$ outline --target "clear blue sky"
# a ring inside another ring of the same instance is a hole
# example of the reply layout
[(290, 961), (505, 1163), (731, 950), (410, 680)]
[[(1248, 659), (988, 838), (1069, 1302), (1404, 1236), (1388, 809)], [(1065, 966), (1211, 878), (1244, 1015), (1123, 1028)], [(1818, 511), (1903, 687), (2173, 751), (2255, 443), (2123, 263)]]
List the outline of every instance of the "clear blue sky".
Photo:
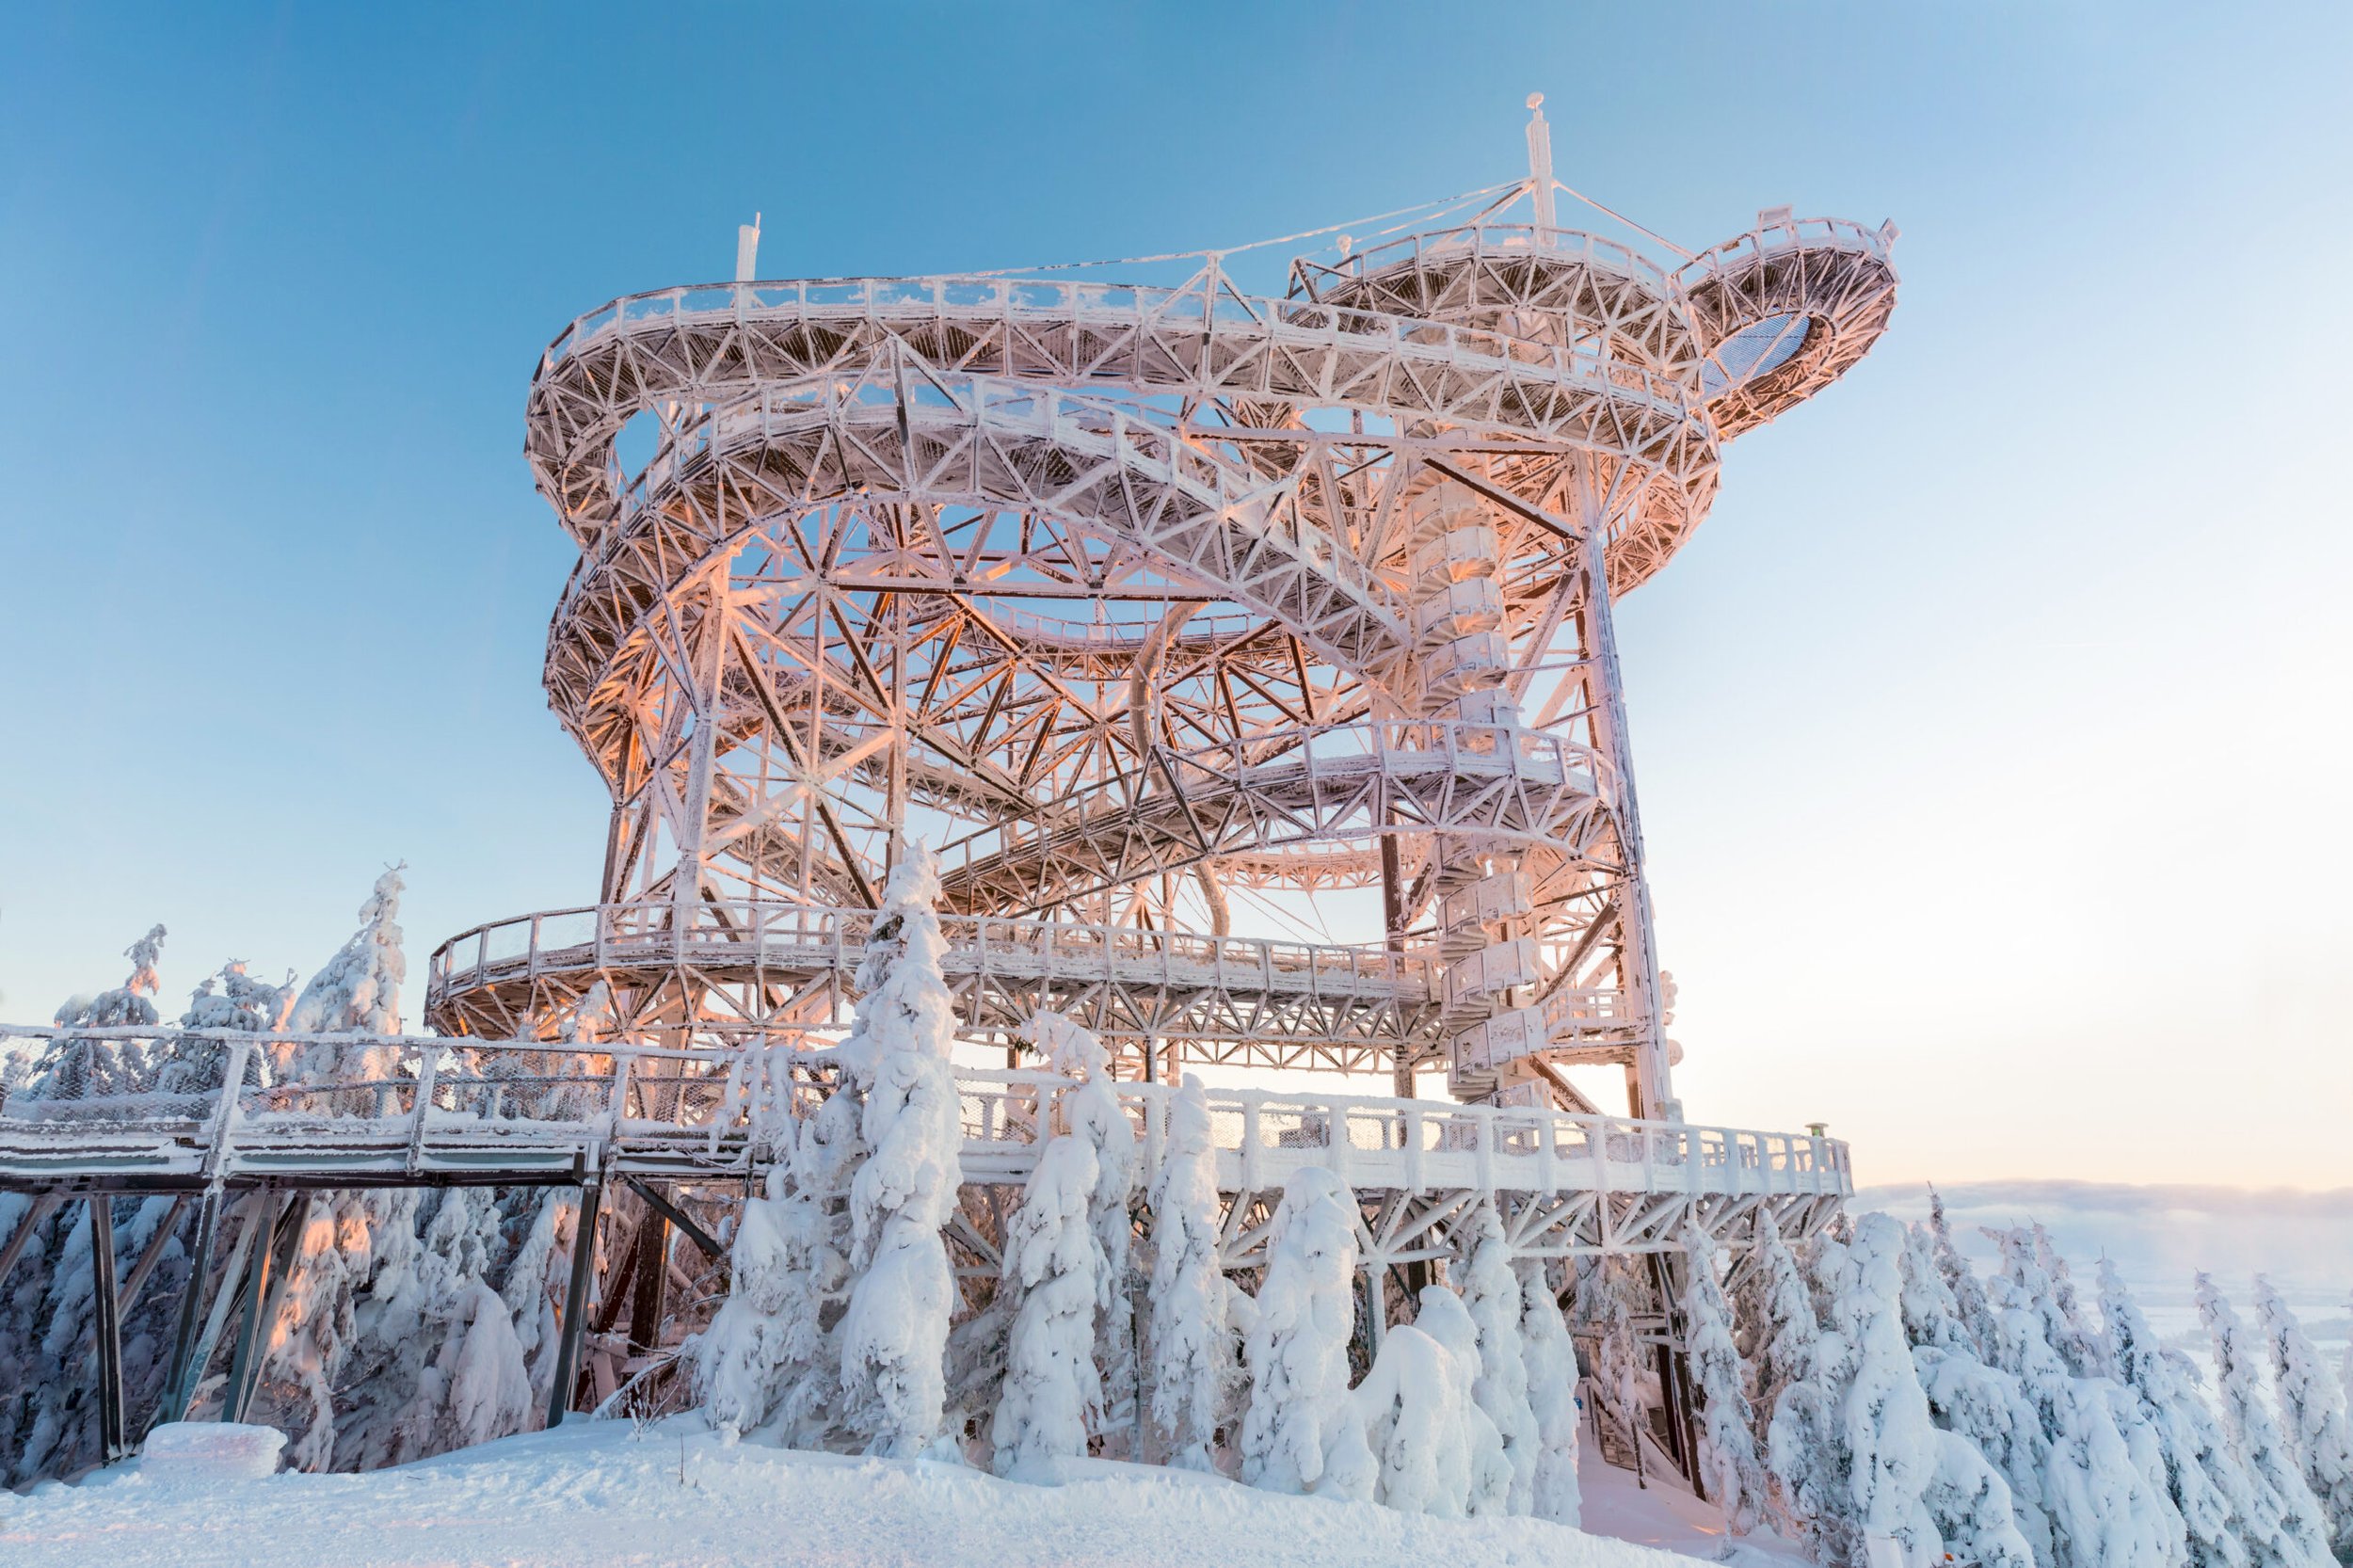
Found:
[(2340, 1185), (2353, 1102), (2347, 503), (2343, 488), (2353, 245), (2353, 11), (2343, 6), (1090, 6), (16, 8), (0, 57), (0, 1017), (40, 1021), (69, 993), (116, 982), (131, 936), (166, 920), (168, 1003), (228, 956), (307, 971), (336, 945), (380, 865), (409, 860), (411, 965), (465, 924), (593, 896), (604, 798), (540, 697), (540, 642), (568, 554), (520, 457), (521, 400), (537, 350), (573, 315), (621, 293), (728, 274), (736, 224), (764, 211), (763, 275), (913, 273), (1237, 243), (1482, 185), (1520, 172), (1524, 94), (1546, 92), (1561, 177), (1692, 248), (1738, 232), (1765, 204), (1902, 224), (1903, 297), (1891, 333), (1853, 376), (1733, 450), (1713, 520), (1621, 614), (1665, 959), (1683, 983), (1684, 1095), (1696, 1118), (1779, 1128), (1828, 1116), (1874, 1180), (2016, 1175)]

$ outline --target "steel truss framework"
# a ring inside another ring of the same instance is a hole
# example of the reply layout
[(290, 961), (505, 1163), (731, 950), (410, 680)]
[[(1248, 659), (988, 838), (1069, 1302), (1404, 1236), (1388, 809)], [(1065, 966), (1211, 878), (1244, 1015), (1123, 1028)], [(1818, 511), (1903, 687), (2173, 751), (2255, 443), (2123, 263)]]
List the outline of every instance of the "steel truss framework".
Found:
[[(526, 450), (541, 490), (582, 552), (551, 626), (545, 680), (552, 708), (608, 782), (614, 804), (599, 905), (476, 928), (434, 954), (427, 1016), (451, 1033), (547, 1035), (590, 984), (606, 984), (628, 1038), (674, 1044), (815, 1034), (840, 1025), (860, 923), (906, 833), (939, 846), (968, 1027), (999, 1040), (1038, 1005), (1074, 1012), (1147, 1075), (1183, 1060), (1350, 1070), (1444, 1064), (1457, 1096), (1579, 1105), (1559, 1064), (1621, 1064), (1635, 1110), (1675, 1115), (1609, 604), (1659, 568), (1708, 509), (1723, 442), (1815, 393), (1866, 352), (1893, 308), (1892, 231), (1768, 212), (1751, 232), (1674, 266), (1550, 222), (1549, 189), (1529, 188), (1535, 225), (1494, 210), (1477, 223), (1293, 264), (1286, 297), (1246, 294), (1214, 257), (1177, 286), (989, 277), (732, 282), (632, 296), (574, 321), (544, 354), (528, 398)], [(1380, 886), (1385, 928), (1357, 947), (1243, 944), (1229, 935), (1235, 897)], [(651, 427), (654, 455), (633, 474), (616, 456), (632, 425)]]
[[(633, 296), (575, 321), (543, 355), (529, 397), (525, 452), (580, 555), (549, 629), (545, 689), (613, 796), (599, 903), (474, 927), (433, 953), (424, 1037), (304, 1037), (181, 1031), (79, 1031), (72, 1049), (119, 1056), (93, 1082), (174, 1066), (127, 1098), (0, 1098), (0, 1189), (37, 1193), (35, 1215), (0, 1244), (1, 1275), (54, 1205), (82, 1199), (102, 1240), (113, 1193), (167, 1192), (196, 1208), (193, 1256), (234, 1228), (218, 1302), (183, 1302), (164, 1411), (184, 1412), (232, 1306), (241, 1324), (223, 1411), (240, 1412), (312, 1191), (369, 1186), (579, 1186), (587, 1230), (616, 1186), (635, 1193), (631, 1343), (655, 1343), (671, 1227), (718, 1260), (707, 1217), (765, 1167), (764, 1128), (829, 1090), (824, 1041), (843, 1021), (880, 887), (910, 834), (941, 850), (949, 977), (968, 1035), (1002, 1043), (1042, 1007), (1080, 1018), (1114, 1046), (1122, 1092), (1154, 1168), (1174, 1070), (1183, 1063), (1396, 1072), (1401, 1098), (1213, 1091), (1226, 1267), (1255, 1270), (1288, 1172), (1326, 1165), (1356, 1192), (1369, 1334), (1489, 1205), (1520, 1256), (1647, 1255), (1663, 1299), (1687, 1223), (1745, 1252), (1759, 1216), (1810, 1236), (1852, 1190), (1844, 1144), (1690, 1125), (1673, 1097), (1611, 612), (1705, 517), (1724, 442), (1814, 394), (1867, 352), (1894, 307), (1893, 231), (1768, 211), (1750, 232), (1674, 266), (1552, 222), (1549, 176), (1521, 188), (1536, 222), (1482, 221), (1292, 264), (1286, 297), (1245, 294), (1214, 257), (1177, 287), (978, 277), (728, 283)], [(965, 1193), (951, 1233), (964, 1273), (994, 1277), (997, 1241), (1062, 1080), (963, 1068)], [(1234, 935), (1233, 900), (1377, 887), (1382, 928), (1367, 942), (1286, 943)], [(183, 1216), (123, 1274), (95, 1247), (104, 1447), (125, 1452), (119, 1323)], [(571, 1403), (597, 1248), (575, 1247), (554, 1411)], [(1556, 1069), (1582, 1063), (1624, 1067), (1631, 1116), (1603, 1117)], [(1671, 1420), (1682, 1381), (1666, 1312), (1653, 1329)], [(1428, 1064), (1443, 1064), (1460, 1106), (1404, 1097)], [(632, 474), (616, 454), (649, 424), (653, 455)]]

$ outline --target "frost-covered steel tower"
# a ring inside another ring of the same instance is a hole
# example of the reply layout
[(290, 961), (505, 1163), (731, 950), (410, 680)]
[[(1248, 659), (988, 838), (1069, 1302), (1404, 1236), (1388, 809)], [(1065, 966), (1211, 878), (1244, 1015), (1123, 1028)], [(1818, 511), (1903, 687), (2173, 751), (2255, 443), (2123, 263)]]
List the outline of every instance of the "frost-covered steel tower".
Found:
[[(712, 1040), (833, 1026), (900, 830), (941, 848), (964, 1015), (978, 1036), (1002, 1037), (1040, 1005), (1080, 1016), (1148, 1076), (1181, 1061), (1401, 1071), (1443, 1064), (1458, 1096), (1580, 1105), (1560, 1064), (1623, 1064), (1637, 1114), (1676, 1116), (1609, 602), (1657, 573), (1707, 513), (1724, 444), (1816, 393), (1866, 353), (1893, 310), (1892, 229), (1773, 212), (1715, 249), (1670, 259), (1558, 225), (1540, 115), (1532, 176), (1472, 222), (1293, 262), (1283, 298), (1242, 293), (1215, 254), (1176, 286), (992, 276), (722, 283), (632, 296), (579, 318), (547, 349), (530, 389), (526, 450), (541, 490), (582, 552), (552, 622), (544, 679), (552, 707), (612, 790), (600, 904), (478, 928), (436, 953), (427, 1005), (441, 1030), (500, 1036), (541, 1031), (596, 979), (607, 981), (632, 1034)], [(1343, 888), (1381, 888), (1382, 921), (1353, 946), (1233, 936), (1231, 908)], [(654, 456), (632, 475), (615, 455), (632, 423), (656, 427)]]

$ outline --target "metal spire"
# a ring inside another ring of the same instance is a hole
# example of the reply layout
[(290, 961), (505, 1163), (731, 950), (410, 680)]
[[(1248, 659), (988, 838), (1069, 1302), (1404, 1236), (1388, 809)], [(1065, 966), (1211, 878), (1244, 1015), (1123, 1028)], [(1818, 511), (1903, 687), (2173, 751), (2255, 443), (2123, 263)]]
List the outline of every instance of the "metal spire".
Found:
[(1556, 228), (1552, 151), (1549, 125), (1542, 112), (1544, 95), (1540, 92), (1529, 94), (1525, 104), (1532, 113), (1526, 131), (1536, 226), (1544, 230)]

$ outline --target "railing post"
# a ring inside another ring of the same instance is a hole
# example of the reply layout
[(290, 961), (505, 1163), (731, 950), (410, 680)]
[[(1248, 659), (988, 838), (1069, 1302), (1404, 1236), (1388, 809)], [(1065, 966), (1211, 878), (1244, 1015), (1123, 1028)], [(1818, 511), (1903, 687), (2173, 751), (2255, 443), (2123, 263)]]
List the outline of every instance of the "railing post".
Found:
[(220, 1098), (202, 1172), (209, 1191), (216, 1193), (225, 1176), (234, 1129), (242, 1114), (240, 1102), (246, 1076), (255, 1045), (250, 1039), (239, 1039), (232, 1044), (226, 1057)]
[(627, 1112), (628, 1081), (631, 1059), (629, 1055), (616, 1052), (614, 1059), (612, 1084), (606, 1114), (606, 1136), (608, 1140), (616, 1138)]
[(1242, 1098), (1242, 1126), (1241, 1156), (1240, 1192), (1245, 1195), (1258, 1191), (1260, 1175), (1259, 1096), (1254, 1092), (1246, 1092)]
[(442, 1048), (439, 1044), (429, 1044), (423, 1048), (414, 1094), (414, 1103), (406, 1156), (406, 1170), (413, 1175), (421, 1168), (439, 1062)]

